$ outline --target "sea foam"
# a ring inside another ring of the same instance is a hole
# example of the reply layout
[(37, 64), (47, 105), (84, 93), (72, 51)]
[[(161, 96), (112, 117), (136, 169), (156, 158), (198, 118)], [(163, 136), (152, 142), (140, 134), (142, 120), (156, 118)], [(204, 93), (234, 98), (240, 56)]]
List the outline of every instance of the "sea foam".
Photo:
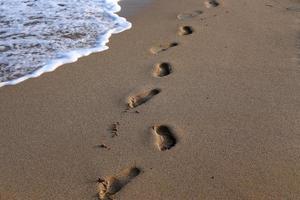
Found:
[(118, 0), (8, 0), (0, 0), (0, 86), (16, 84), (30, 78), (36, 77), (46, 72), (49, 72), (66, 63), (74, 62), (79, 58), (90, 54), (108, 49), (107, 44), (112, 33), (118, 33), (130, 28), (132, 26), (126, 19), (114, 14), (122, 9), (118, 4)]

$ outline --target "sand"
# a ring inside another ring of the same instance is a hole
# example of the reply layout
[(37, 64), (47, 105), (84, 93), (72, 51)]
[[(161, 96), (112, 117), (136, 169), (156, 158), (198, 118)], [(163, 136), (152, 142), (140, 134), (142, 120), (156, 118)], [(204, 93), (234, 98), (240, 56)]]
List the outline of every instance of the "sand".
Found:
[(17, 85), (0, 88), (0, 200), (71, 200), (98, 199), (99, 192), (102, 199), (142, 200), (180, 200), (184, 199), (195, 200), (237, 200), (263, 200), (300, 199), (300, 118), (299, 17), (299, 0), (250, 0), (246, 1), (224, 0), (216, 7), (205, 4), (204, 0), (155, 0), (128, 17), (133, 24), (133, 29), (111, 37), (110, 50), (81, 58), (78, 62), (62, 66), (55, 71)]

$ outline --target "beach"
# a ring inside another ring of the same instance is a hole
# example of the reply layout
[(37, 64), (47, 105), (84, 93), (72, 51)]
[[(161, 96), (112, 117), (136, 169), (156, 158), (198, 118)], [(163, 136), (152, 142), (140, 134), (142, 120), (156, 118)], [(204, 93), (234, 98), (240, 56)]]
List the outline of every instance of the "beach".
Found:
[[(263, 200), (300, 199), (300, 60), (300, 25), (299, 0), (250, 0), (246, 1), (222, 0), (216, 5), (207, 3), (203, 0), (152, 0), (125, 16), (133, 25), (131, 29), (111, 36), (108, 50), (83, 57), (76, 62), (62, 66), (54, 71), (13, 86), (0, 87), (0, 200), (81, 200), (90, 199), (153, 200), (185, 200)], [(126, 1), (122, 7), (126, 14)]]

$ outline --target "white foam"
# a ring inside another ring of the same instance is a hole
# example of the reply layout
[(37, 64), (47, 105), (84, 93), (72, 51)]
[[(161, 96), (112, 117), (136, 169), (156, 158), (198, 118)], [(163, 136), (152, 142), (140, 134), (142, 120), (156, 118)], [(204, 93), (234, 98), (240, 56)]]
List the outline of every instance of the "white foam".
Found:
[(90, 54), (108, 49), (107, 44), (111, 35), (125, 30), (131, 28), (131, 24), (123, 18), (115, 14), (121, 9), (117, 0), (42, 0), (0, 0), (0, 83), (0, 87), (7, 85), (13, 85), (30, 78), (37, 77), (46, 72), (50, 72), (64, 64), (74, 62), (79, 58)]

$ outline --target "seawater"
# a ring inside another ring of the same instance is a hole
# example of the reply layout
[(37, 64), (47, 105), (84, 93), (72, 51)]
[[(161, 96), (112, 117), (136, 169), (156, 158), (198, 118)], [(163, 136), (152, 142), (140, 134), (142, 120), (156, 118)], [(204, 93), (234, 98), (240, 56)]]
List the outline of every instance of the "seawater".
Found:
[(0, 86), (16, 84), (30, 78), (39, 76), (44, 73), (55, 70), (58, 67), (66, 63), (74, 62), (79, 58), (90, 54), (108, 49), (107, 44), (111, 34), (118, 33), (130, 28), (131, 24), (126, 19), (119, 16), (115, 13), (121, 10), (117, 0), (0, 0)]

